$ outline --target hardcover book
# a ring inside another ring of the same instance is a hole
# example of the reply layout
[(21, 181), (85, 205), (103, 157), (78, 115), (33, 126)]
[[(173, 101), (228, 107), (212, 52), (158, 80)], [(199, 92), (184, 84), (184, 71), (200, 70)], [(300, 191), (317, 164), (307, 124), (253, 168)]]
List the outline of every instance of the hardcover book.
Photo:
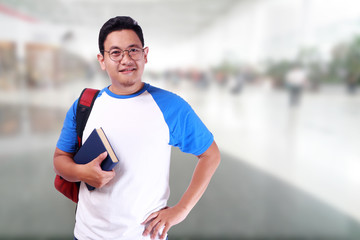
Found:
[[(105, 133), (102, 128), (94, 129), (74, 157), (74, 161), (78, 164), (86, 164), (92, 161), (102, 153), (106, 151), (108, 153), (106, 158), (102, 161), (101, 166), (102, 170), (107, 171), (111, 171), (119, 161), (110, 143), (107, 138)], [(87, 184), (85, 184), (90, 191), (96, 188)]]

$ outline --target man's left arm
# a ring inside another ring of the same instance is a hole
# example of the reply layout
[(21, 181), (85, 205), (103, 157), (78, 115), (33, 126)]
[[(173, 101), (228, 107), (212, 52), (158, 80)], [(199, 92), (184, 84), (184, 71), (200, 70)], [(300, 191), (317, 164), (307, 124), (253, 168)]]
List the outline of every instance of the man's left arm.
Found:
[(213, 175), (219, 164), (221, 159), (219, 150), (216, 143), (215, 144), (215, 140), (210, 147), (202, 154), (198, 156), (199, 160), (195, 169), (190, 183), (187, 189), (180, 200), (175, 206), (162, 209), (162, 210), (152, 213), (142, 224), (149, 224), (145, 229), (143, 235), (145, 236), (151, 233), (151, 237), (155, 238), (160, 230), (160, 229), (164, 228), (160, 238), (163, 239), (170, 228), (175, 225), (183, 221), (192, 209), (200, 199), (207, 187)]

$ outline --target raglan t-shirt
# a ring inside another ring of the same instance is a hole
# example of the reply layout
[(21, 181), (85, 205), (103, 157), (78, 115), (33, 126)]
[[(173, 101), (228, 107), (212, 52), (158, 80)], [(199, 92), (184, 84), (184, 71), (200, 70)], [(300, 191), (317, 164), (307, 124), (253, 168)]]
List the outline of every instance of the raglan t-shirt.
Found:
[[(150, 239), (150, 237), (142, 237), (145, 226), (140, 224), (153, 212), (157, 211), (166, 206), (170, 194), (169, 185), (169, 174), (171, 146), (179, 147), (181, 151), (197, 155), (204, 153), (213, 142), (213, 136), (187, 102), (175, 94), (155, 87), (145, 83), (141, 91), (131, 95), (116, 95), (107, 88), (101, 90), (95, 102), (91, 113), (83, 133), (83, 143), (87, 138), (94, 128), (102, 127), (120, 161), (115, 167), (115, 176), (108, 184), (101, 188), (93, 191), (88, 191), (84, 183), (81, 182), (74, 234), (79, 239), (120, 239), (124, 240), (143, 239)], [(78, 100), (77, 99), (67, 113), (57, 146), (62, 151), (74, 153), (77, 145), (76, 126), (76, 108)]]

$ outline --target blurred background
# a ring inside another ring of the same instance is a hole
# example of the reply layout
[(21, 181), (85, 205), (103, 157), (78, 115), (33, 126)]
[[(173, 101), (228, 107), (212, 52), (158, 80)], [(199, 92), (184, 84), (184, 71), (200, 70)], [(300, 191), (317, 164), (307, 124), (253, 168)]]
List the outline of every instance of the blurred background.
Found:
[[(84, 87), (103, 88), (110, 84), (106, 73), (101, 71), (96, 60), (98, 32), (104, 22), (110, 18), (119, 15), (133, 16), (143, 28), (146, 45), (150, 50), (143, 81), (175, 92), (188, 101), (213, 133), (222, 153), (222, 162), (206, 193), (184, 222), (170, 230), (170, 239), (258, 239), (267, 240), (296, 239), (351, 240), (360, 239), (360, 124), (360, 94), (358, 88), (360, 77), (360, 2), (356, 0), (125, 0), (0, 0), (0, 106), (0, 239), (72, 239), (74, 222), (75, 205), (57, 192), (53, 186), (54, 175), (52, 162), (53, 153), (67, 110)], [(173, 149), (170, 205), (175, 204), (187, 187), (197, 159)]]

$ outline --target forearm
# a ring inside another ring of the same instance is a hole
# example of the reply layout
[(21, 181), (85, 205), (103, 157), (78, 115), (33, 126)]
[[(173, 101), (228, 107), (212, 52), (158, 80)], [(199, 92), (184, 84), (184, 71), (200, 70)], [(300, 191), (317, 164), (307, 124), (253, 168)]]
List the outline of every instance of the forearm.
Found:
[(80, 181), (79, 174), (80, 168), (79, 170), (79, 165), (74, 162), (73, 159), (73, 154), (64, 152), (57, 148), (56, 149), (54, 155), (53, 161), (54, 167), (54, 171), (59, 175), (68, 181), (73, 182), (75, 182)]
[(183, 195), (179, 202), (174, 207), (166, 208), (151, 214), (148, 217), (142, 224), (149, 224), (145, 229), (143, 235), (146, 236), (152, 232), (151, 236), (154, 238), (158, 233), (161, 228), (164, 227), (160, 239), (164, 239), (169, 229), (173, 226), (184, 220), (191, 210), (199, 200), (205, 191), (214, 173), (220, 162), (220, 154), (217, 146), (215, 141), (203, 154), (199, 156), (199, 161), (196, 167), (191, 181), (188, 188)]
[(107, 157), (107, 151), (101, 154), (90, 162), (86, 164), (76, 164), (73, 160), (73, 154), (64, 152), (57, 148), (56, 148), (54, 156), (54, 169), (56, 173), (68, 181), (73, 182), (83, 181), (97, 188), (100, 188), (109, 182), (115, 175), (115, 171), (103, 171), (100, 165), (102, 161)]

